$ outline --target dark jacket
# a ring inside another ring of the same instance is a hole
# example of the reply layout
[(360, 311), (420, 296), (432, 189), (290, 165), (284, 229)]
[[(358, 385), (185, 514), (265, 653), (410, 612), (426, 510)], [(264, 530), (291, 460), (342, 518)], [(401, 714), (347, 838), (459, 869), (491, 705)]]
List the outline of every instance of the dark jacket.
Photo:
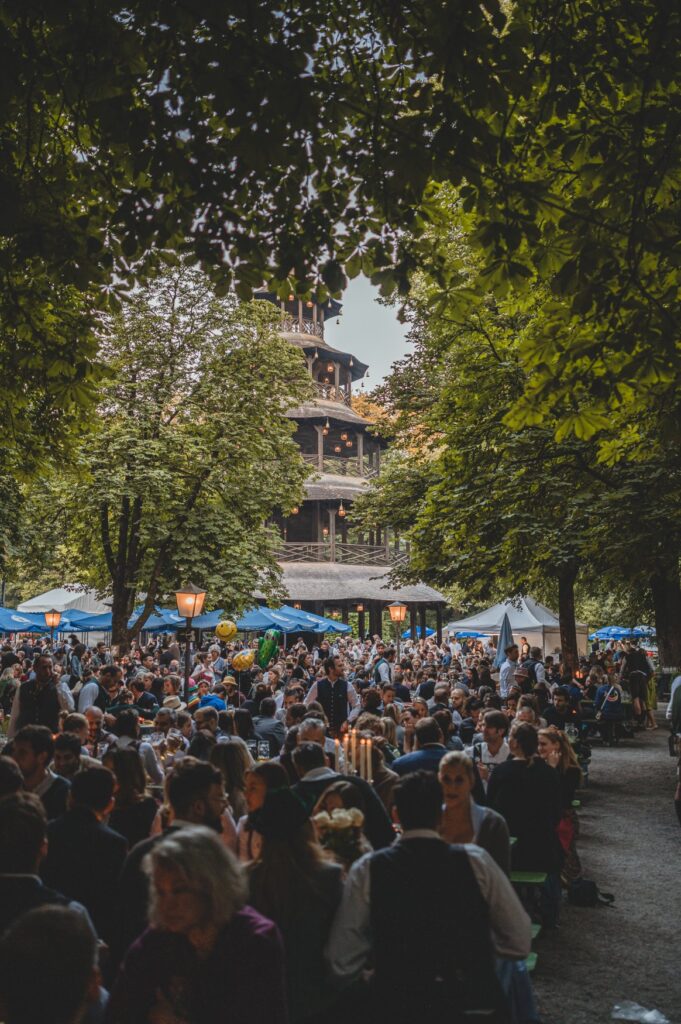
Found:
[(95, 814), (87, 808), (75, 807), (48, 825), (48, 852), (42, 866), (41, 874), (46, 884), (84, 905), (90, 914), (98, 934), (107, 942), (111, 942), (117, 898), (115, 880), (120, 872), (127, 853), (127, 842), (123, 837), (98, 820)]
[(52, 820), (57, 818), (66, 812), (67, 800), (70, 787), (70, 782), (57, 774), (49, 787), (40, 797), (44, 807), (48, 820)]
[(263, 867), (256, 863), (251, 872), (251, 893), (250, 904), (257, 910), (274, 921), (281, 933), (284, 945), (289, 1013), (292, 1024), (320, 1013), (332, 1003), (334, 993), (324, 955), (324, 951), (331, 926), (343, 893), (342, 870), (338, 864), (322, 862), (310, 885), (302, 886), (296, 878), (287, 889), (290, 902), (290, 913), (282, 916), (258, 902), (258, 879)]
[(447, 748), (442, 744), (428, 744), (423, 747), (410, 753), (403, 755), (392, 762), (391, 769), (401, 776), (417, 771), (422, 770), (437, 772), (442, 758), (447, 752)]
[(4, 932), (15, 920), (30, 910), (49, 904), (60, 906), (68, 906), (71, 901), (64, 895), (44, 885), (39, 876), (29, 875), (0, 875), (0, 934)]
[(29, 679), (20, 686), (18, 691), (19, 711), (16, 726), (17, 731), (30, 723), (47, 726), (54, 733), (58, 731), (60, 705), (57, 690), (56, 682), (52, 680), (43, 686), (39, 686), (35, 679)]
[(109, 826), (125, 838), (130, 850), (138, 843), (149, 838), (152, 825), (158, 810), (158, 803), (151, 797), (145, 797), (132, 804), (121, 807), (115, 807), (109, 818)]
[(257, 717), (254, 721), (254, 728), (257, 739), (269, 742), (269, 754), (270, 758), (278, 757), (283, 746), (286, 734), (286, 730), (284, 724), (273, 716), (268, 717)]
[(487, 804), (505, 818), (510, 835), (517, 839), (511, 851), (512, 867), (517, 870), (556, 873), (563, 862), (563, 853), (556, 832), (556, 827), (562, 815), (560, 784), (557, 772), (538, 757), (529, 763), (519, 760), (510, 760), (498, 765), (490, 776), (487, 792)]

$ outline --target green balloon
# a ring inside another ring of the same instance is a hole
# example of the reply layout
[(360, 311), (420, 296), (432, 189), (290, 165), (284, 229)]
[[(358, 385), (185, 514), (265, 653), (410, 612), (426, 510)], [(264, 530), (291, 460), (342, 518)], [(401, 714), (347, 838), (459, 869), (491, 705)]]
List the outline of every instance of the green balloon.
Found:
[(275, 653), (277, 652), (282, 634), (279, 630), (268, 629), (260, 639), (258, 643), (258, 651), (257, 660), (259, 665), (262, 669), (266, 669)]

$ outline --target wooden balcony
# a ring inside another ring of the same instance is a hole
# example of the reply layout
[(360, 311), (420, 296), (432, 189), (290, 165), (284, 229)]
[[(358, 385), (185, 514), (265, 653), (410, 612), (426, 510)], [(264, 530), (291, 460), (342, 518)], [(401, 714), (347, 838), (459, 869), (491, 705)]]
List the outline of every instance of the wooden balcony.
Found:
[(312, 381), (313, 387), (317, 396), (323, 400), (341, 403), (351, 408), (351, 397), (344, 388), (329, 384), (330, 385), (323, 384), (317, 381)]
[(322, 456), (321, 461), (317, 454), (309, 453), (300, 453), (305, 462), (314, 467), (318, 472), (356, 478), (370, 478), (378, 476), (378, 469), (370, 464), (366, 454), (361, 461), (356, 455), (344, 458), (340, 456)]
[(282, 316), (282, 325), (281, 330), (285, 333), (295, 333), (314, 336), (323, 340), (324, 336), (324, 329), (323, 322), (310, 320), (303, 317), (299, 318), (288, 315)]
[(278, 560), (282, 562), (333, 562), (354, 565), (383, 566), (407, 563), (409, 556), (406, 548), (397, 549), (392, 545), (362, 544), (327, 540), (323, 542), (282, 542), (277, 553)]

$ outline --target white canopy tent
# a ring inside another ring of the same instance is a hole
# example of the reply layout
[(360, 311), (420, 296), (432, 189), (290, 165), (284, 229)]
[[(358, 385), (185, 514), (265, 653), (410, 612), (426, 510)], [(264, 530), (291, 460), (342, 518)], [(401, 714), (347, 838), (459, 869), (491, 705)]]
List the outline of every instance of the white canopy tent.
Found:
[[(550, 609), (529, 597), (518, 597), (498, 603), (484, 610), (460, 620), (451, 622), (446, 627), (446, 632), (453, 633), (470, 630), (490, 635), (498, 634), (504, 614), (508, 615), (514, 639), (519, 642), (521, 637), (526, 637), (529, 645), (539, 647), (545, 656), (557, 653), (560, 649), (560, 631), (558, 617)], [(588, 625), (583, 623), (576, 623), (578, 652), (587, 655)]]
[(110, 612), (110, 606), (106, 604), (97, 597), (96, 591), (77, 584), (68, 584), (63, 587), (50, 590), (24, 602), (17, 607), (17, 611), (28, 613), (39, 613), (49, 611), (54, 609), (63, 613), (69, 610), (75, 610), (91, 614)]

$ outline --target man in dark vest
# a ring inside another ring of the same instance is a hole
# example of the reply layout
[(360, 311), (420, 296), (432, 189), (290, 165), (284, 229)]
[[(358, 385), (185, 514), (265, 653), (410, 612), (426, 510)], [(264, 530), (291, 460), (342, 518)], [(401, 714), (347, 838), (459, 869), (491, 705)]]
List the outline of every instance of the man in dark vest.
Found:
[(326, 676), (312, 685), (305, 700), (306, 705), (316, 700), (321, 705), (328, 720), (330, 734), (334, 737), (339, 736), (342, 727), (348, 718), (349, 710), (358, 705), (358, 696), (353, 686), (342, 677), (342, 660), (339, 655), (324, 659), (323, 665)]
[[(359, 977), (371, 957), (374, 969), (372, 1006), (376, 1018), (396, 1024), (410, 1024), (419, 1019), (460, 1024), (471, 1020), (505, 1024), (511, 1019), (495, 975), (495, 956), (523, 960), (530, 952), (531, 924), (508, 879), (485, 850), (473, 845), (451, 846), (438, 835), (443, 795), (435, 773), (415, 771), (395, 785), (393, 814), (404, 830), (393, 846), (361, 857), (350, 869), (342, 902), (332, 928), (326, 952), (333, 974), (347, 983)], [(438, 879), (438, 886), (418, 885), (418, 880)]]
[(33, 677), (20, 686), (17, 695), (19, 710), (15, 728), (18, 730), (28, 724), (44, 725), (53, 733), (58, 732), (60, 703), (57, 687), (57, 680), (54, 673), (52, 659), (44, 655), (36, 659)]

